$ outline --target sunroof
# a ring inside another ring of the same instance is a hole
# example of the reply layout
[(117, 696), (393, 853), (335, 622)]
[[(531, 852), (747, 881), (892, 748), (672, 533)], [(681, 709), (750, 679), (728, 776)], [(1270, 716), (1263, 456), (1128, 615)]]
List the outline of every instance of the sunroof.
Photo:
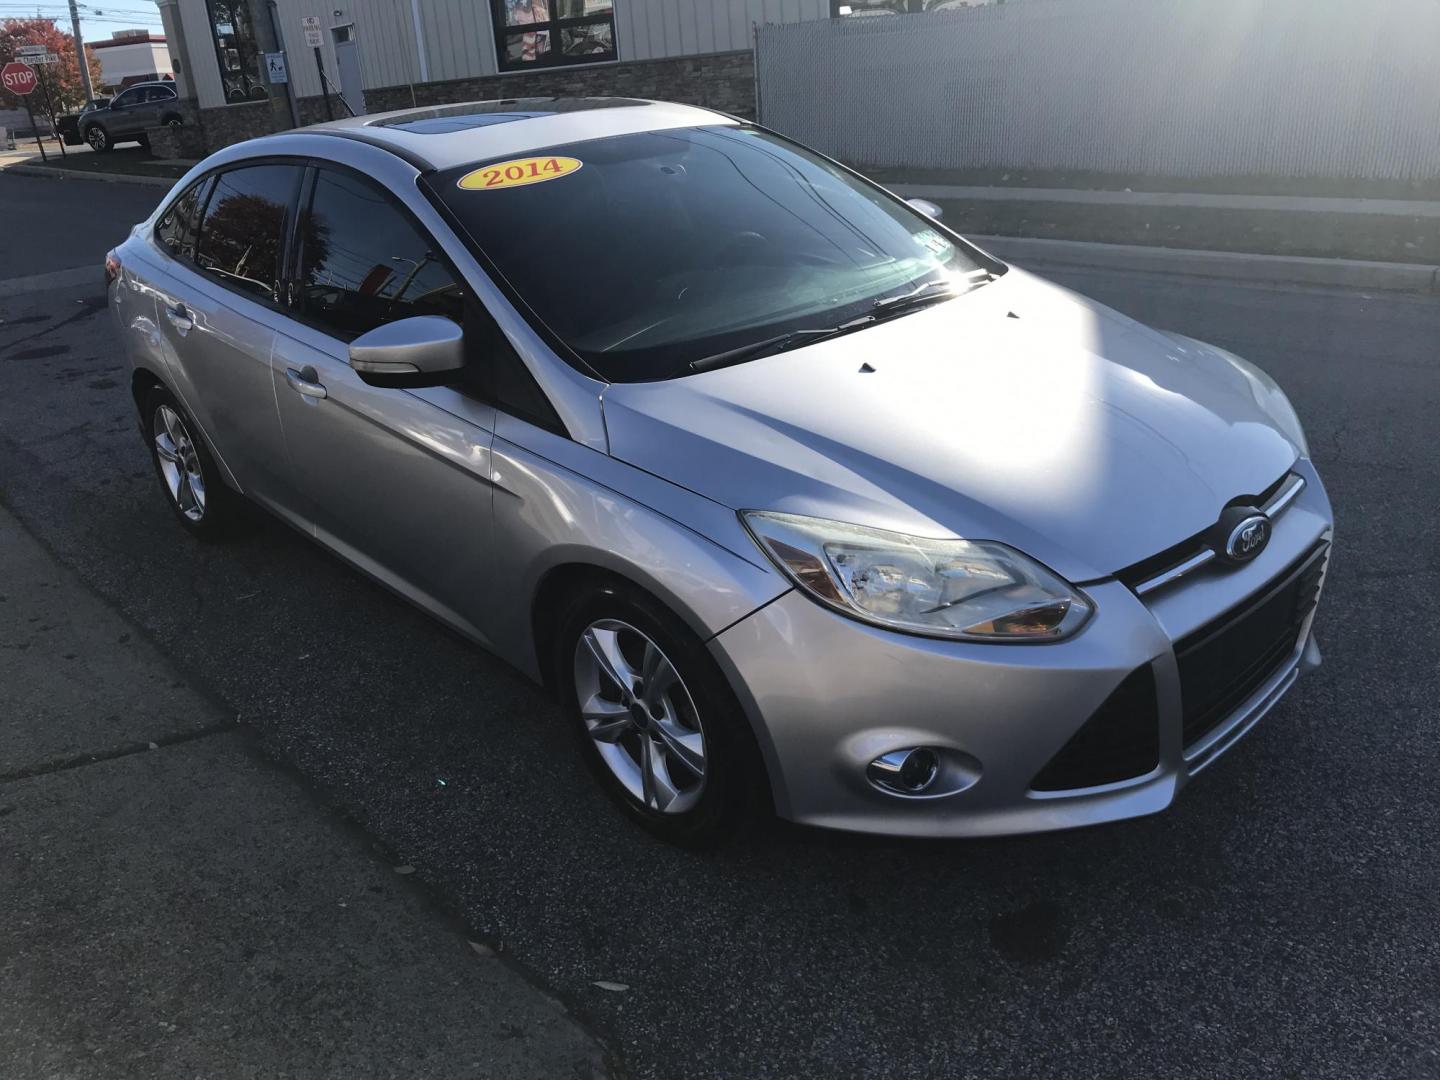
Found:
[(389, 119), (375, 121), (370, 125), (391, 128), (421, 134), (442, 134), (564, 113), (610, 108), (649, 105), (648, 101), (623, 98), (537, 98), (479, 102), (422, 110), (411, 110)]
[(410, 120), (399, 120), (386, 123), (381, 126), (422, 134), (440, 134), (507, 123), (548, 114), (530, 112), (528, 113), (495, 113), (480, 115), (449, 117), (429, 117)]

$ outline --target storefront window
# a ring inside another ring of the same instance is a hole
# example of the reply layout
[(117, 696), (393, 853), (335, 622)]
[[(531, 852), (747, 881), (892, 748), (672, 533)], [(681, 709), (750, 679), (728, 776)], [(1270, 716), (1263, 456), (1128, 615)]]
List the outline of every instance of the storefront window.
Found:
[(207, 4), (225, 98), (228, 103), (266, 99), (268, 93), (261, 69), (262, 60), (255, 41), (248, 0), (208, 0)]
[(915, 13), (983, 6), (993, 3), (1003, 3), (1005, 0), (831, 0), (831, 17)]
[(613, 0), (493, 0), (497, 38), (497, 53), (500, 70), (509, 71), (541, 67), (616, 60)]

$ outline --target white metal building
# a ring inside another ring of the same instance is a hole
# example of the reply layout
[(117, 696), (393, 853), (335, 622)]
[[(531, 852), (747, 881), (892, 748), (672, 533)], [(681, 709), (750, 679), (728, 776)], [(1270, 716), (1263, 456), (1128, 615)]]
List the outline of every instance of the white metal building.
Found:
[[(750, 49), (754, 24), (828, 18), (835, 12), (830, 0), (278, 0), (278, 20), (296, 93), (303, 98), (322, 94), (320, 79), (303, 34), (302, 18), (316, 17), (322, 29), (322, 58), (332, 83), (345, 70), (345, 46), (354, 43), (359, 75), (366, 89), (474, 78), (503, 74), (705, 55)], [(179, 61), (182, 94), (193, 95), (203, 110), (263, 97), (247, 0), (157, 0)]]
[(96, 41), (88, 43), (101, 65), (103, 87), (108, 90), (117, 90), (136, 82), (165, 78), (172, 74), (171, 58), (165, 38), (154, 35), (143, 29), (115, 31), (109, 40)]

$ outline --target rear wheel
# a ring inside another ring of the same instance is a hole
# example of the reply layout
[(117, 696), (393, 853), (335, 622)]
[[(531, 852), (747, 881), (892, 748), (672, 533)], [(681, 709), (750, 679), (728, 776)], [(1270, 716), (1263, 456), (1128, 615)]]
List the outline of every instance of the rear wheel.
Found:
[(147, 135), (142, 134), (136, 138), (137, 144), (143, 149), (148, 150), (150, 147), (150, 141)]
[(723, 675), (700, 641), (680, 620), (643, 591), (618, 581), (594, 587), (576, 598), (561, 620), (554, 660), (564, 705), (584, 745), (583, 753), (607, 792), (646, 829), (668, 841), (689, 846), (709, 846), (723, 839), (768, 803), (765, 770), (747, 722)]
[(171, 393), (162, 387), (154, 387), (145, 399), (144, 418), (153, 462), (172, 509), (183, 526), (194, 535), (205, 540), (219, 539), (233, 531), (240, 497), (228, 488), (218, 474), (218, 469), (203, 442), (196, 436), (197, 428)]
[(101, 124), (94, 124), (86, 131), (86, 140), (93, 149), (98, 152), (107, 152), (113, 149), (113, 143), (106, 129)]

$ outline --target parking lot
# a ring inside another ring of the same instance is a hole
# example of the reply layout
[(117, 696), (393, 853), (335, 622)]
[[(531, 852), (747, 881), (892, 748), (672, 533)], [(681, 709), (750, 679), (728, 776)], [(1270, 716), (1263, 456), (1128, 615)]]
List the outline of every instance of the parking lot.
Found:
[(1336, 548), (1317, 632), (1326, 662), (1163, 816), (1075, 833), (967, 843), (899, 843), (776, 826), (709, 855), (666, 849), (625, 822), (588, 777), (550, 701), (528, 683), (276, 522), (262, 520), (238, 543), (200, 547), (176, 526), (152, 473), (99, 287), (100, 258), (161, 189), (0, 176), (0, 226), (44, 264), (0, 267), (2, 279), (94, 264), (97, 284), (0, 297), (0, 502), (107, 602), (143, 628), (196, 684), (232, 708), (263, 749), (363, 827), (486, 941), (576, 1008), (611, 1044), (634, 1077), (947, 1076), (1419, 1077), (1440, 1074), (1440, 488), (1440, 299), (1214, 282), (1188, 277), (1069, 272), (1057, 280), (1149, 323), (1216, 342), (1266, 367), (1294, 398), (1337, 512)]

